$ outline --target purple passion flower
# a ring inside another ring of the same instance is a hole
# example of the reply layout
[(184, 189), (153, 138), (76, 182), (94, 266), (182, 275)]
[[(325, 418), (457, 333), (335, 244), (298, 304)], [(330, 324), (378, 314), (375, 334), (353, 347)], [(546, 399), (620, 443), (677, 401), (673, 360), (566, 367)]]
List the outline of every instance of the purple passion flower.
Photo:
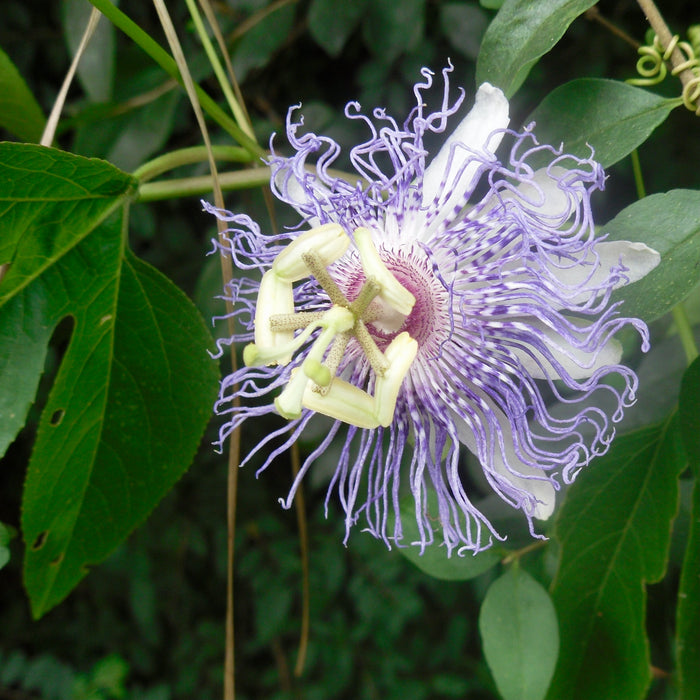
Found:
[[(233, 303), (235, 320), (246, 332), (219, 341), (219, 348), (245, 341), (244, 367), (223, 379), (215, 411), (226, 418), (217, 445), (246, 420), (277, 413), (288, 421), (263, 439), (245, 459), (262, 450), (264, 470), (299, 438), (311, 420), (326, 421), (324, 438), (306, 459), (283, 505), (288, 508), (301, 478), (333, 442), (342, 445), (325, 504), (335, 490), (345, 513), (346, 537), (360, 518), (368, 531), (388, 544), (426, 546), (437, 539), (450, 552), (481, 551), (501, 536), (474, 503), (463, 483), (459, 455), (462, 444), (477, 457), (489, 486), (503, 501), (523, 512), (535, 537), (533, 519), (545, 520), (553, 513), (556, 491), (609, 446), (624, 409), (634, 402), (638, 378), (621, 363), (621, 347), (614, 336), (627, 325), (637, 329), (646, 352), (649, 334), (643, 321), (620, 317), (620, 304), (609, 301), (614, 289), (639, 279), (659, 263), (659, 254), (641, 243), (607, 242), (593, 230), (590, 195), (604, 186), (604, 172), (595, 160), (573, 157), (536, 141), (531, 125), (519, 133), (508, 130), (508, 101), (499, 89), (483, 83), (472, 108), (432, 158), (423, 146), (426, 134), (442, 134), (465, 98), (449, 103), (448, 67), (439, 110), (426, 114), (423, 93), (432, 86), (432, 73), (425, 68), (414, 90), (416, 104), (402, 125), (380, 108), (367, 117), (356, 102), (348, 103), (344, 114), (367, 127), (369, 139), (351, 149), (349, 158), (357, 174), (348, 179), (330, 170), (341, 149), (331, 138), (302, 132), (303, 119), (289, 109), (286, 135), (295, 152), (290, 158), (273, 152), (270, 158), (272, 193), (298, 211), (303, 221), (296, 230), (267, 235), (249, 217), (203, 206), (231, 226), (217, 248), (239, 268), (254, 273), (228, 282), (224, 295)], [(399, 502), (410, 494), (420, 537), (404, 541)], [(506, 159), (494, 155), (504, 136), (510, 143)], [(527, 162), (544, 156), (550, 165), (535, 170)], [(604, 395), (612, 396), (613, 409), (602, 410)], [(568, 404), (568, 412), (551, 411), (561, 401)]]

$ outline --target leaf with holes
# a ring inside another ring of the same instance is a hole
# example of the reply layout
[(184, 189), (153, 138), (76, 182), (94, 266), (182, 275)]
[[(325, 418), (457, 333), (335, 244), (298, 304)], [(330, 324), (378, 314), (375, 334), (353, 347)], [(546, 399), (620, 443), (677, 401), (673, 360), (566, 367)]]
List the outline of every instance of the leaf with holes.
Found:
[(664, 576), (668, 555), (671, 525), (678, 506), (678, 478), (686, 463), (676, 416), (662, 424), (618, 437), (607, 455), (596, 460), (577, 480), (568, 493), (556, 525), (556, 534), (561, 546), (560, 561), (552, 592), (562, 635), (559, 662), (548, 696), (549, 700), (643, 700), (651, 680), (649, 646), (645, 631), (646, 583), (659, 581)]
[(57, 325), (66, 318), (71, 320), (70, 341), (43, 412), (26, 478), (22, 508), (22, 527), (27, 548), (23, 575), (35, 618), (62, 600), (88, 571), (88, 567), (102, 560), (143, 520), (189, 465), (207, 422), (216, 391), (217, 371), (205, 351), (212, 341), (195, 307), (169, 280), (125, 250), (124, 222), (110, 212), (125, 204), (135, 185), (132, 178), (109, 164), (49, 149), (21, 146), (10, 151), (1, 168), (13, 169), (12, 187), (0, 210), (0, 260), (11, 264), (0, 288), (0, 339), (9, 345), (0, 349), (0, 373), (3, 379), (23, 376), (20, 401), (7, 395), (19, 385), (0, 381), (0, 408), (15, 411), (14, 425), (21, 425), (34, 394), (48, 343)]

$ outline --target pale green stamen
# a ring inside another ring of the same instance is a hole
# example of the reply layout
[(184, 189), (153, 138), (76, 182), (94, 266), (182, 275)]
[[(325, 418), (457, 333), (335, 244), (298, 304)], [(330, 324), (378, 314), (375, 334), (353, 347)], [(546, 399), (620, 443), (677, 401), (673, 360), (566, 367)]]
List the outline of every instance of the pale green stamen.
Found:
[[(401, 385), (417, 352), (417, 343), (405, 332), (398, 334), (383, 354), (365, 325), (388, 311), (400, 319), (410, 314), (416, 298), (399, 283), (380, 258), (367, 229), (359, 228), (353, 232), (366, 280), (354, 302), (349, 301), (326, 268), (343, 256), (351, 241), (339, 225), (327, 224), (302, 234), (278, 255), (261, 283), (255, 319), (255, 343), (244, 348), (245, 365), (285, 363), (307, 342), (316, 329), (322, 329), (299, 368), (293, 371), (289, 382), (275, 402), (278, 413), (288, 419), (299, 419), (303, 407), (363, 428), (371, 429), (391, 424)], [(342, 362), (349, 340), (354, 335), (375, 374), (375, 396), (335, 376)], [(292, 283), (312, 275), (328, 295), (332, 305), (325, 312), (294, 312)]]

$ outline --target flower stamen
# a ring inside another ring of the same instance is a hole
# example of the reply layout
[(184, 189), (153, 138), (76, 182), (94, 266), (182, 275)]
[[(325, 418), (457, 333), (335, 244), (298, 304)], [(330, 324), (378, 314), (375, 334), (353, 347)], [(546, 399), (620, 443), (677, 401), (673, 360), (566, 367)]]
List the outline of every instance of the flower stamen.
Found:
[[(387, 306), (394, 313), (405, 317), (413, 308), (415, 297), (399, 283), (380, 258), (367, 228), (357, 228), (354, 233), (365, 279), (356, 298), (350, 302), (326, 268), (344, 255), (351, 241), (339, 225), (329, 224), (305, 232), (284, 249), (273, 261), (272, 269), (265, 273), (258, 296), (255, 318), (255, 342), (245, 347), (243, 357), (246, 365), (287, 364), (318, 328), (322, 329), (312, 344), (300, 366), (292, 371), (290, 381), (274, 402), (278, 412), (287, 419), (299, 419), (303, 406), (359, 427), (389, 425), (392, 420), (400, 387), (417, 352), (417, 342), (405, 332), (397, 335), (383, 354), (364, 323), (374, 321)], [(336, 377), (351, 337), (355, 338), (375, 375), (374, 385), (375, 395)], [(295, 312), (292, 284), (312, 275), (331, 300), (331, 307), (325, 311)]]

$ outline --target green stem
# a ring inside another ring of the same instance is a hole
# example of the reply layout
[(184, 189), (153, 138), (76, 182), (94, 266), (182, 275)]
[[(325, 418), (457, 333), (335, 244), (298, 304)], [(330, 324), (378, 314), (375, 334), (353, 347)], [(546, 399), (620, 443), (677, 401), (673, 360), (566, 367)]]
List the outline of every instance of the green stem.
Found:
[[(181, 166), (208, 161), (208, 154), (205, 146), (197, 146), (173, 151), (158, 157), (141, 165), (133, 174), (142, 184), (163, 173)], [(250, 161), (250, 155), (248, 151), (240, 147), (232, 146), (212, 146), (212, 152), (215, 160), (246, 163)]]
[(630, 154), (631, 158), (634, 178), (638, 198), (642, 199), (646, 197), (646, 193), (639, 156), (637, 149), (635, 149)]
[(689, 365), (697, 358), (700, 353), (696, 344), (692, 328), (685, 309), (682, 303), (678, 303), (672, 310), (672, 315), (682, 343), (686, 356)]
[[(182, 77), (173, 58), (153, 39), (135, 23), (108, 0), (90, 0), (91, 4), (106, 16), (113, 24), (127, 35), (169, 75), (183, 85)], [(265, 155), (265, 151), (238, 126), (201, 87), (195, 85), (196, 93), (202, 107), (209, 115), (215, 121), (254, 157), (261, 157)]]
[[(246, 130), (246, 116), (234, 95), (224, 70), (211, 42), (204, 26), (201, 16), (198, 11), (194, 0), (185, 0), (197, 32), (222, 90), (232, 113), (236, 121), (242, 130)], [(250, 132), (246, 131), (249, 136), (253, 136)]]
[[(137, 201), (154, 201), (189, 196), (203, 195), (213, 191), (213, 180), (210, 175), (197, 177), (165, 180), (142, 184), (136, 197)], [(218, 179), (222, 190), (234, 190), (251, 188), (269, 184), (270, 178), (270, 170), (267, 166), (236, 171), (220, 173)]]

